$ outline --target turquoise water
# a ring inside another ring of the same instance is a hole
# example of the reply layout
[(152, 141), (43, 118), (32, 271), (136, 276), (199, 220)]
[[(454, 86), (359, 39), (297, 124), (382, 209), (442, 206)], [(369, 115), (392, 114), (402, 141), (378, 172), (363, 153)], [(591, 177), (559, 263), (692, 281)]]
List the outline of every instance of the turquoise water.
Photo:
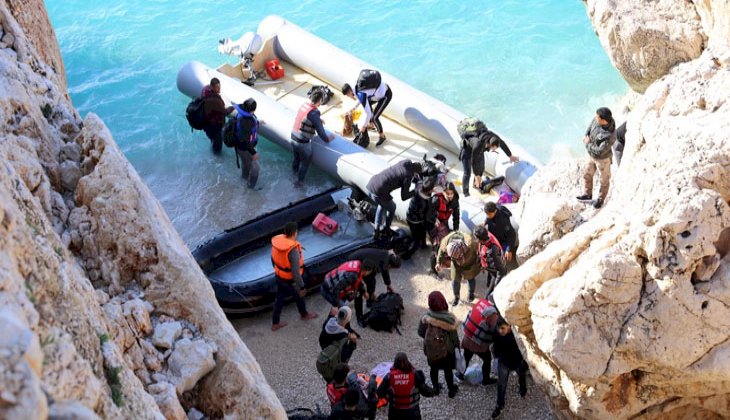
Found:
[(121, 148), (160, 201), (185, 241), (192, 246), (213, 234), (333, 184), (333, 180), (312, 167), (305, 191), (292, 190), (288, 172), (290, 155), (268, 142), (260, 142), (262, 169), (259, 192), (244, 187), (230, 148), (221, 156), (213, 156), (203, 133), (191, 133), (183, 115), (188, 100), (175, 87), (176, 73), (186, 61), (198, 60), (213, 66), (230, 59), (216, 53), (218, 38), (237, 38), (244, 32), (254, 30), (265, 15), (278, 14), (462, 111), (483, 118), (488, 126), (548, 162), (556, 153), (582, 155), (581, 135), (597, 107), (614, 104), (628, 89), (624, 81), (613, 68), (594, 33), (581, 2), (548, 0), (363, 2), (323, 1), (164, 1), (134, 0), (111, 3), (86, 1), (48, 0), (46, 4), (57, 35), (65, 63), (71, 97), (82, 116), (91, 111), (103, 117)]

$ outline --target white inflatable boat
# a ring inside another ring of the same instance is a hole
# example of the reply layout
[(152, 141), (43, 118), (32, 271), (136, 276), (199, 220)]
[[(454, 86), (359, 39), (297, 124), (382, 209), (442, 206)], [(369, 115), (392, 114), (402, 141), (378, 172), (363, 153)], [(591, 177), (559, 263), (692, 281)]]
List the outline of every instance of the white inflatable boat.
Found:
[[(256, 34), (247, 34), (227, 51), (241, 56), (241, 63), (235, 65), (225, 64), (216, 69), (195, 61), (185, 64), (178, 73), (177, 88), (188, 97), (198, 97), (202, 89), (214, 77), (221, 79), (221, 94), (226, 102), (242, 103), (247, 97), (256, 99), (258, 117), (267, 123), (259, 128), (262, 136), (291, 151), (290, 135), (297, 108), (308, 100), (307, 92), (315, 85), (328, 85), (334, 95), (327, 104), (319, 106), (326, 130), (336, 135), (336, 140), (326, 143), (315, 137), (312, 163), (331, 175), (364, 191), (371, 177), (395, 163), (405, 159), (420, 161), (426, 153), (430, 157), (437, 153), (446, 155), (450, 179), (460, 185), (461, 167), (458, 156), (461, 141), (456, 129), (458, 122), (467, 116), (381, 70), (382, 80), (390, 86), (394, 96), (381, 119), (388, 141), (376, 149), (373, 141), (367, 151), (341, 135), (343, 114), (354, 107), (355, 102), (340, 93), (340, 87), (347, 82), (353, 86), (361, 69), (377, 69), (279, 16), (269, 16), (260, 23)], [(487, 153), (486, 171), (489, 176), (505, 176), (506, 184), (519, 193), (526, 180), (536, 172), (540, 162), (518, 145), (508, 141), (511, 149), (522, 160), (513, 164), (501, 151)], [(475, 193), (472, 187), (472, 196), (460, 199), (463, 229), (469, 230), (484, 220), (483, 201), (498, 198)], [(265, 63), (272, 59), (278, 59), (286, 75), (275, 81), (256, 79), (256, 73), (263, 72)], [(397, 216), (404, 220), (407, 207), (396, 192)]]

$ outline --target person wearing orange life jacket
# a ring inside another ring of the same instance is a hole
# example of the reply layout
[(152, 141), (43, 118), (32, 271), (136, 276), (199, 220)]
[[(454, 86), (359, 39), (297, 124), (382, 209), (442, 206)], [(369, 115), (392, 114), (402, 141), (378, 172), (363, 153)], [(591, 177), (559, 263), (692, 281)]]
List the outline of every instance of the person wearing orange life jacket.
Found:
[(503, 258), (501, 244), (494, 235), (490, 232), (486, 226), (477, 226), (474, 231), (474, 235), (478, 242), (478, 254), (480, 265), (482, 270), (487, 272), (487, 281), (486, 296), (489, 296), (500, 281), (506, 274), (506, 269)]
[(326, 132), (324, 128), (318, 108), (323, 98), (323, 94), (321, 90), (314, 90), (310, 97), (310, 102), (302, 105), (298, 110), (291, 133), (293, 155), (292, 170), (296, 177), (295, 186), (301, 186), (304, 180), (306, 173), (311, 162), (313, 153), (312, 144), (315, 134), (317, 134), (321, 140), (328, 143), (334, 140), (335, 136)]
[[(445, 186), (443, 191), (434, 195), (436, 212), (436, 221), (434, 226), (430, 233), (430, 238), (432, 246), (430, 273), (436, 275), (436, 263), (438, 248), (442, 239), (447, 236), (450, 232), (459, 230), (460, 222), (460, 216), (459, 195), (455, 186), (452, 182), (448, 182)], [(449, 220), (451, 217), (453, 229), (449, 229)]]
[(389, 402), (388, 419), (395, 420), (408, 419), (421, 420), (420, 405), (420, 396), (431, 397), (435, 395), (434, 389), (427, 385), (423, 371), (415, 369), (409, 361), (405, 353), (399, 352), (396, 356), (392, 367), (389, 373), (385, 375), (381, 384), (378, 388), (378, 396), (387, 398)]
[(347, 301), (354, 300), (359, 293), (367, 300), (368, 296), (364, 286), (363, 277), (368, 275), (375, 271), (376, 265), (372, 260), (366, 259), (362, 261), (358, 260), (348, 261), (327, 273), (321, 287), (321, 293), (325, 300), (332, 305), (332, 309), (329, 314), (335, 315), (338, 308), (347, 305)]
[(272, 238), (272, 259), (277, 286), (277, 293), (272, 316), (272, 332), (287, 326), (287, 322), (280, 322), (280, 316), (285, 300), (289, 296), (293, 296), (302, 320), (309, 320), (317, 317), (317, 313), (308, 313), (303, 298), (306, 294), (306, 290), (302, 276), (304, 272), (304, 259), (301, 244), (296, 240), (297, 232), (297, 226), (296, 222), (290, 222), (284, 228), (284, 233)]
[[(495, 307), (486, 299), (480, 299), (473, 307), (470, 313), (468, 313), (463, 325), (463, 329), (464, 335), (461, 342), (461, 345), (464, 351), (464, 357), (467, 368), (473, 356), (476, 355), (482, 359), (482, 385), (496, 384), (497, 380), (490, 377), (491, 373), (491, 361), (492, 359), (490, 349), (498, 318), (498, 313)], [(459, 379), (464, 380), (463, 374), (458, 373), (456, 375)]]

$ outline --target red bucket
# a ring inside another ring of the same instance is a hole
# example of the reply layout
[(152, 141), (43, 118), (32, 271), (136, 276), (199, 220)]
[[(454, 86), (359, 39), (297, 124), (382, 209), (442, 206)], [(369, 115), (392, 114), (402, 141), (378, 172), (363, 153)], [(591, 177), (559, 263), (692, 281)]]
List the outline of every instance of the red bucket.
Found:
[(324, 234), (328, 236), (332, 236), (336, 232), (338, 227), (338, 223), (321, 212), (315, 218), (312, 224), (313, 228)]

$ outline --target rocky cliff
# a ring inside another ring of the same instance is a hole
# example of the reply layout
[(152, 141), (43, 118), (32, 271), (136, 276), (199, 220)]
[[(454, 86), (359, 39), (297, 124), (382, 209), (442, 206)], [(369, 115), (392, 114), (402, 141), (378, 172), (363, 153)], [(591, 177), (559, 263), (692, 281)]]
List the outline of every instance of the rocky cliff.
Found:
[(0, 6), (0, 196), (0, 418), (159, 418), (178, 419), (208, 417), (247, 418), (286, 418), (281, 405), (264, 378), (259, 367), (218, 306), (210, 286), (157, 201), (122, 154), (101, 120), (91, 113), (82, 121), (69, 100), (59, 50), (42, 1), (1, 1)]
[(646, 92), (628, 117), (627, 148), (620, 168), (613, 167), (614, 174), (607, 204), (599, 211), (585, 208), (573, 199), (581, 191), (581, 162), (558, 162), (531, 179), (522, 198), (520, 242), (522, 266), (508, 275), (495, 290), (496, 303), (515, 327), (536, 381), (547, 392), (557, 418), (730, 418), (730, 102), (729, 1), (689, 1), (623, 2), (596, 0), (585, 4), (596, 29), (611, 58), (633, 87)]

